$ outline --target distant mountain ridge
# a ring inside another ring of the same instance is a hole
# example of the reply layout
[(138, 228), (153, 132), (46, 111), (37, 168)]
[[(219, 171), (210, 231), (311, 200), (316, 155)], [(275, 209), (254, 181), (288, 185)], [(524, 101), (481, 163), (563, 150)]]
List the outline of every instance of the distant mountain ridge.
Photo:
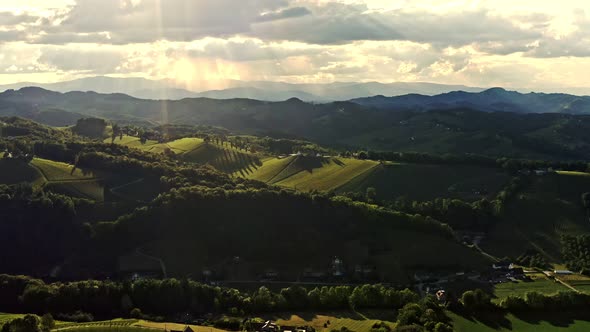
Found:
[(590, 96), (578, 96), (566, 94), (527, 93), (525, 94), (514, 91), (508, 91), (502, 88), (491, 88), (478, 93), (473, 93), (461, 91), (457, 91), (431, 96), (416, 94), (410, 94), (402, 96), (386, 97), (381, 95), (370, 97), (353, 99), (350, 101), (364, 106), (382, 109), (400, 109), (420, 111), (451, 109), (462, 107), (474, 109), (479, 111), (490, 112), (501, 111), (519, 113), (556, 113), (579, 114), (590, 114)]
[[(293, 98), (278, 102), (262, 101), (242, 98), (232, 99), (188, 98), (180, 100), (150, 100), (135, 98), (121, 93), (103, 94), (92, 92), (76, 92), (60, 93), (34, 87), (0, 93), (0, 116), (18, 116), (57, 126), (71, 125), (81, 117), (97, 117), (111, 120), (122, 125), (156, 126), (162, 124), (175, 124), (223, 127), (234, 133), (282, 138), (305, 139), (327, 146), (349, 149), (371, 149), (379, 151), (422, 152), (441, 154), (457, 154), (472, 153), (493, 156), (520, 158), (578, 160), (590, 160), (590, 110), (585, 107), (588, 98), (566, 95), (524, 94), (497, 89), (476, 93), (456, 92), (430, 98), (419, 95), (408, 95), (397, 98), (376, 97), (368, 100), (405, 100), (406, 104), (381, 108), (350, 101), (323, 103), (312, 103)], [(524, 101), (536, 99), (537, 104), (546, 102), (554, 108), (534, 108), (534, 104), (526, 105)], [(433, 101), (423, 108), (413, 108), (425, 100)], [(569, 107), (556, 107), (565, 100), (569, 101)], [(567, 114), (575, 105), (577, 114)], [(527, 113), (532, 109), (549, 113)], [(467, 97), (470, 101), (466, 107), (464, 101)], [(488, 105), (480, 110), (477, 105)]]
[(0, 91), (11, 89), (17, 90), (26, 87), (34, 86), (63, 93), (74, 91), (93, 91), (99, 93), (123, 93), (137, 98), (159, 100), (178, 100), (186, 98), (206, 97), (220, 99), (244, 98), (269, 101), (282, 101), (294, 97), (311, 102), (327, 102), (379, 95), (395, 96), (413, 93), (432, 95), (458, 90), (474, 92), (479, 92), (485, 90), (483, 88), (471, 87), (459, 85), (451, 85), (417, 82), (402, 82), (390, 83), (368, 82), (342, 82), (314, 84), (297, 84), (281, 82), (261, 81), (247, 81), (231, 80), (225, 81), (226, 88), (213, 90), (206, 88), (206, 84), (200, 91), (191, 91), (170, 80), (152, 80), (141, 78), (90, 77), (55, 83), (42, 83), (24, 82), (4, 85), (0, 85)]

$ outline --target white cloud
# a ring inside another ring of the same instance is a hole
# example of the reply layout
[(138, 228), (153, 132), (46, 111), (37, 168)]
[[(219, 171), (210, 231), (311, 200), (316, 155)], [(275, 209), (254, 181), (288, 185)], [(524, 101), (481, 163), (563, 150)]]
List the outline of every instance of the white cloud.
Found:
[(586, 0), (538, 1), (486, 0), (155, 0), (0, 0), (0, 80), (4, 82), (38, 78), (42, 81), (84, 75), (141, 75), (154, 78), (175, 78), (197, 87), (207, 80), (221, 82), (225, 79), (246, 79), (285, 80), (294, 82), (359, 81), (427, 81), (484, 86), (493, 85), (534, 89), (588, 85), (585, 78), (590, 70), (590, 16)]

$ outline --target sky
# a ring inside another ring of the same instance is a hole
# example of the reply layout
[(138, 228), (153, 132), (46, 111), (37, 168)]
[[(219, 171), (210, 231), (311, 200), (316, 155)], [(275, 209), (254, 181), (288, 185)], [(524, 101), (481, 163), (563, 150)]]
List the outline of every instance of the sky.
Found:
[(169, 79), (188, 89), (201, 90), (224, 87), (228, 80), (261, 80), (297, 83), (328, 83), (337, 81), (428, 82), (484, 87), (498, 86), (539, 91), (590, 92), (590, 7), (587, 0), (449, 0), (169, 0), (0, 0), (0, 84), (20, 82), (53, 82), (91, 76), (140, 77), (152, 79)]

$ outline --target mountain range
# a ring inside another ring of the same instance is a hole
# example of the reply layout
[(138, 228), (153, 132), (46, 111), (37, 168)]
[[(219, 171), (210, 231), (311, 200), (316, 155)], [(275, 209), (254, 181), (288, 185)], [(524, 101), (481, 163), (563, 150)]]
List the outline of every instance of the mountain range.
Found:
[(161, 100), (177, 100), (185, 98), (193, 98), (204, 97), (220, 99), (245, 98), (269, 101), (282, 101), (293, 97), (310, 102), (325, 102), (381, 95), (394, 96), (415, 93), (426, 95), (433, 95), (457, 90), (473, 92), (479, 92), (484, 90), (483, 88), (418, 82), (407, 83), (403, 82), (389, 83), (369, 82), (364, 83), (352, 82), (340, 82), (321, 84), (296, 84), (281, 82), (228, 80), (223, 82), (224, 89), (208, 90), (204, 85), (201, 91), (191, 91), (171, 80), (152, 80), (141, 78), (118, 78), (101, 76), (54, 83), (46, 83), (24, 82), (4, 85), (0, 85), (0, 91), (34, 86), (63, 93), (74, 91), (92, 91), (100, 93), (123, 93), (137, 98)]
[[(441, 154), (448, 153), (458, 154), (471, 153), (499, 156), (577, 160), (590, 159), (590, 109), (587, 97), (545, 94), (523, 94), (497, 89), (486, 90), (480, 93), (451, 93), (433, 97), (410, 95), (394, 98), (377, 97), (359, 100), (324, 103), (308, 103), (294, 97), (280, 103), (247, 99), (232, 99), (188, 98), (180, 100), (149, 100), (136, 98), (123, 94), (101, 94), (94, 92), (74, 92), (62, 93), (32, 87), (0, 93), (0, 116), (19, 116), (55, 126), (73, 125), (77, 119), (85, 117), (99, 117), (123, 124), (153, 126), (166, 123), (170, 124), (223, 127), (234, 133), (285, 138), (299, 138), (334, 147), (388, 151), (411, 151)], [(393, 102), (407, 100), (405, 104)], [(446, 102), (433, 103), (439, 99)], [(575, 114), (566, 114), (575, 110)]]
[(352, 101), (363, 106), (395, 110), (403, 109), (419, 111), (450, 109), (461, 107), (474, 109), (480, 111), (490, 112), (545, 113), (590, 114), (590, 97), (556, 93), (551, 94), (530, 92), (525, 94), (500, 88), (493, 88), (477, 93), (471, 93), (463, 91), (457, 91), (431, 96), (416, 94), (410, 94), (393, 97), (377, 96), (354, 99)]

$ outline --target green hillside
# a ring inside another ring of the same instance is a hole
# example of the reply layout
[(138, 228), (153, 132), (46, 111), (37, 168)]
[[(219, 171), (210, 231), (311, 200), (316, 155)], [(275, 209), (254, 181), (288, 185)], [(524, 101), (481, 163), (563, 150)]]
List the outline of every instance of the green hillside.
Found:
[[(211, 142), (205, 143), (203, 139), (189, 137), (180, 139), (165, 143), (159, 143), (155, 141), (149, 140), (142, 144), (139, 138), (125, 135), (121, 139), (117, 137), (114, 143), (123, 145), (152, 153), (163, 153), (167, 149), (171, 150), (181, 159), (190, 162), (202, 164), (209, 164), (219, 170), (229, 174), (233, 174), (237, 176), (245, 176), (250, 173), (254, 172), (260, 163), (257, 155), (230, 147), (228, 143), (216, 144)], [(110, 143), (110, 138), (104, 141)]]
[(560, 262), (560, 234), (577, 234), (590, 233), (590, 225), (581, 202), (582, 193), (590, 191), (590, 175), (586, 173), (565, 172), (532, 177), (530, 184), (526, 186), (519, 195), (507, 203), (504, 215), (489, 232), (482, 245), (485, 250), (500, 257), (508, 256), (517, 257), (529, 249), (535, 249), (544, 253), (548, 260), (556, 263)]
[(267, 159), (262, 163), (264, 164), (246, 177), (281, 186), (293, 188), (303, 191), (319, 190), (320, 191), (332, 191), (344, 185), (350, 181), (362, 175), (378, 165), (378, 162), (344, 158), (305, 156), (292, 156), (279, 159), (280, 158)]
[(34, 167), (22, 161), (14, 159), (6, 159), (0, 158), (0, 184), (15, 184), (23, 182), (27, 182), (31, 183), (35, 185), (42, 185), (45, 181), (42, 174)]
[[(341, 257), (350, 269), (359, 264), (370, 264), (376, 267), (379, 279), (406, 283), (410, 281), (414, 270), (426, 267), (433, 269), (479, 269), (488, 265), (488, 259), (475, 250), (461, 244), (443, 226), (415, 217), (387, 211), (372, 206), (318, 197), (314, 200), (304, 194), (265, 190), (233, 191), (221, 192), (213, 190), (186, 189), (162, 196), (145, 210), (140, 210), (120, 220), (98, 239), (97, 243), (108, 247), (108, 252), (118, 255), (140, 246), (145, 253), (162, 259), (170, 276), (198, 275), (207, 268), (224, 273), (227, 279), (252, 280), (269, 268), (277, 269), (285, 280), (296, 280), (307, 267), (322, 271), (329, 270), (331, 258), (335, 256)], [(236, 256), (240, 256), (240, 265), (234, 265), (231, 261)], [(128, 238), (114, 247), (112, 243), (121, 238)]]
[(475, 166), (453, 165), (438, 165), (395, 163), (384, 163), (338, 188), (337, 192), (359, 192), (364, 193), (369, 186), (375, 188), (380, 199), (392, 199), (403, 196), (410, 200), (425, 201), (440, 197), (458, 198), (468, 201), (472, 201), (487, 197), (493, 197), (509, 179), (507, 174), (497, 169)]
[(263, 160), (263, 165), (245, 177), (285, 187), (295, 188), (302, 191), (318, 190), (323, 191), (333, 191), (338, 193), (351, 192), (365, 193), (368, 187), (376, 188), (378, 198), (388, 200), (403, 196), (411, 200), (425, 201), (440, 197), (458, 198), (469, 201), (474, 201), (486, 197), (493, 197), (506, 183), (509, 179), (508, 175), (500, 170), (481, 166), (412, 164), (406, 163), (379, 163), (374, 161), (343, 158), (334, 158), (299, 156), (291, 156), (283, 158), (270, 158)]
[(229, 174), (233, 174), (239, 176), (246, 176), (246, 174), (253, 172), (258, 166), (260, 162), (257, 156), (253, 154), (244, 152), (230, 147), (227, 145), (208, 143), (207, 144), (203, 144), (196, 148), (183, 154), (182, 153), (182, 158), (187, 161), (202, 164), (209, 164), (219, 170)]
[(585, 332), (590, 330), (590, 318), (586, 314), (562, 312), (548, 312), (513, 315), (515, 314), (491, 313), (475, 317), (465, 317), (448, 311), (448, 316), (452, 319), (455, 332), (500, 332), (507, 331), (530, 332), (559, 332), (564, 331)]

